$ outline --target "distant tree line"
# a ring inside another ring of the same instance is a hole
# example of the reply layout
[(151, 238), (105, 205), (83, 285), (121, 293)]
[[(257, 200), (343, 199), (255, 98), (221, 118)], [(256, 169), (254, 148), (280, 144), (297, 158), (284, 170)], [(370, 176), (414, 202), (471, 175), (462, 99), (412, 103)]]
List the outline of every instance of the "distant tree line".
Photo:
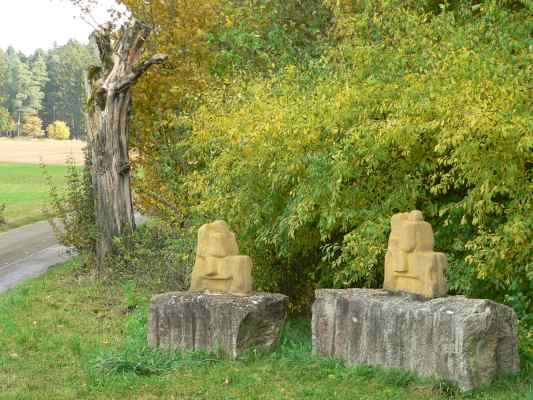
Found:
[(86, 133), (86, 124), (84, 112), (85, 104), (85, 97), (84, 74), (88, 66), (95, 63), (95, 57), (90, 45), (86, 45), (73, 40), (62, 46), (57, 46), (48, 51), (36, 50), (34, 54), (27, 56), (11, 47), (5, 51), (0, 48), (0, 133), (10, 132), (14, 135), (19, 136), (24, 135), (37, 137), (46, 135), (47, 128), (57, 121), (63, 121), (68, 127), (73, 137), (78, 138), (84, 137)]

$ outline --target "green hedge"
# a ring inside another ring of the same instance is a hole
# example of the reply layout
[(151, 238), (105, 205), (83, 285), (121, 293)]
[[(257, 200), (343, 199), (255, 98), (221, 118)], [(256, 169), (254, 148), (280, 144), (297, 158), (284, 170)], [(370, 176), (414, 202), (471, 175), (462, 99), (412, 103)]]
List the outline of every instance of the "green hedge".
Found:
[(448, 277), (451, 292), (490, 298), (513, 305), (523, 319), (532, 316), (533, 265), (531, 245), (533, 221), (531, 82), (531, 21), (526, 1), (501, 6), (501, 2), (457, 3), (451, 11), (412, 8), (394, 1), (358, 2), (367, 6), (335, 10), (335, 27), (330, 31), (324, 56), (303, 66), (290, 65), (271, 79), (235, 80), (223, 90), (213, 92), (208, 102), (182, 124), (190, 126), (185, 157), (191, 167), (181, 193), (200, 218), (225, 218), (237, 231), (244, 250), (255, 258), (255, 279), (261, 288), (291, 294), (296, 311), (309, 302), (315, 287), (381, 286), (390, 215), (400, 210), (421, 209), (436, 230), (436, 248), (447, 253), (450, 267)]

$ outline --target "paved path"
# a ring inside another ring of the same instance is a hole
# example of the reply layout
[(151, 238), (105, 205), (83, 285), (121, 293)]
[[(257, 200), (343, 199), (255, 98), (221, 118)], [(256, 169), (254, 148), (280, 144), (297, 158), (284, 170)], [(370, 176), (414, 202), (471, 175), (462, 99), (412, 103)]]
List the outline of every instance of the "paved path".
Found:
[(7, 265), (57, 244), (57, 241), (49, 224), (46, 220), (10, 230), (6, 232), (0, 233), (0, 269)]
[[(49, 268), (57, 264), (67, 261), (72, 256), (68, 252), (66, 247), (59, 245), (55, 237), (52, 229), (47, 221), (43, 221), (11, 230), (0, 234), (0, 293), (4, 292), (8, 289), (15, 286), (25, 280), (45, 273)], [(136, 213), (135, 218), (138, 225), (145, 223), (147, 218)]]
[(47, 271), (52, 266), (67, 260), (71, 257), (67, 252), (67, 248), (58, 244), (51, 228), (47, 221), (43, 221), (8, 231), (0, 234), (0, 293), (1, 293), (23, 281), (29, 278), (37, 276)]
[(54, 265), (65, 262), (71, 257), (64, 246), (59, 245), (55, 245), (35, 253), (23, 259), (0, 267), (0, 293), (1, 293), (32, 277), (36, 277), (48, 271), (48, 269)]

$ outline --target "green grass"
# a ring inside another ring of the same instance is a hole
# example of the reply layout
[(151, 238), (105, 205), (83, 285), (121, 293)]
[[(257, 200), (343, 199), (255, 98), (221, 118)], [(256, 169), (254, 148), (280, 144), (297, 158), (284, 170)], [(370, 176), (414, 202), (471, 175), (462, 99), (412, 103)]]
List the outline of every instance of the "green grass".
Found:
[[(9, 229), (37, 221), (45, 218), (42, 211), (49, 197), (49, 187), (43, 174), (43, 170), (39, 165), (31, 164), (18, 164), (0, 163), (0, 205), (5, 203), (6, 207), (4, 214), (8, 224), (0, 225), (0, 231)], [(59, 165), (51, 165), (46, 168), (56, 186), (61, 188), (65, 181), (65, 175), (67, 170), (67, 166)]]
[(486, 388), (466, 394), (459, 393), (446, 384), (418, 378), (403, 371), (378, 369), (365, 366), (347, 368), (340, 361), (311, 356), (309, 321), (290, 321), (283, 333), (280, 346), (271, 354), (250, 353), (234, 362), (216, 355), (201, 353), (166, 353), (149, 349), (145, 339), (148, 296), (129, 284), (113, 286), (99, 285), (84, 275), (77, 274), (77, 260), (55, 269), (45, 276), (28, 282), (0, 296), (0, 399), (321, 399), (378, 399), (412, 400), (433, 399), (516, 400), (532, 399), (531, 364), (518, 376), (501, 380)]

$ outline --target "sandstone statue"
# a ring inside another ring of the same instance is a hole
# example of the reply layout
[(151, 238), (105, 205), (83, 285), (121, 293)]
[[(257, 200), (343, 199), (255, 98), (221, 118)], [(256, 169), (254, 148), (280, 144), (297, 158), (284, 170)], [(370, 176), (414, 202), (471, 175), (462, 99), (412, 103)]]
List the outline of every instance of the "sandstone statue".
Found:
[(429, 298), (445, 296), (447, 292), (447, 286), (444, 274), (447, 268), (447, 260), (445, 254), (433, 251), (434, 243), (434, 237), (431, 225), (424, 220), (422, 212), (417, 210), (406, 213), (397, 213), (391, 219), (391, 229), (385, 261), (385, 268), (384, 289), (395, 291), (402, 291), (417, 294)]
[(252, 262), (249, 256), (240, 255), (235, 235), (223, 220), (204, 225), (199, 229), (195, 263), (192, 275), (190, 292), (170, 292), (153, 297), (149, 315), (148, 342), (150, 346), (170, 350), (194, 350), (221, 351), (233, 358), (251, 349), (270, 351), (278, 341), (287, 315), (288, 297), (281, 294), (252, 292)]
[(203, 225), (199, 230), (195, 264), (192, 274), (190, 290), (226, 293), (243, 296), (252, 293), (252, 279), (251, 275), (252, 265), (251, 257), (240, 255), (235, 235), (224, 221), (219, 220)]
[(444, 274), (447, 268), (446, 255), (433, 251), (434, 239), (431, 225), (425, 221), (420, 211), (395, 214), (391, 220), (391, 230), (385, 262), (384, 289), (320, 289), (316, 291), (316, 299), (313, 305), (312, 335), (313, 353), (343, 359), (348, 365), (357, 364), (377, 365), (413, 371), (423, 376), (437, 377), (455, 383), (463, 390), (470, 390), (489, 383), (498, 377), (519, 372), (520, 368), (517, 331), (518, 321), (513, 308), (487, 300), (468, 299), (462, 296), (446, 296), (447, 288)]

